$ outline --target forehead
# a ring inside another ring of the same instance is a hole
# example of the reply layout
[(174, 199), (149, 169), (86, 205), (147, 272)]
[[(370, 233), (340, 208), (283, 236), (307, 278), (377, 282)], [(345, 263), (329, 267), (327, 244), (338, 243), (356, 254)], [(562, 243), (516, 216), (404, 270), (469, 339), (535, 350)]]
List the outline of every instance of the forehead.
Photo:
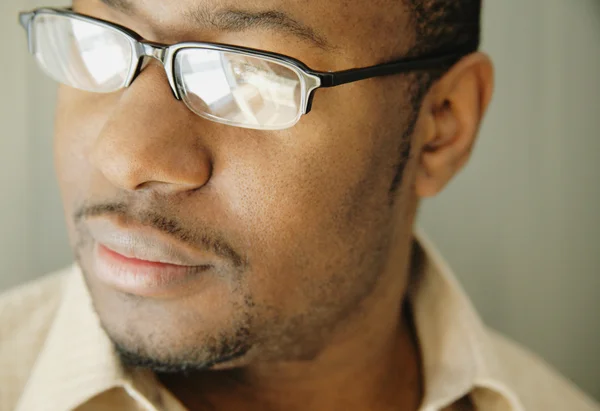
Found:
[[(272, 34), (281, 32), (289, 37), (293, 33), (298, 37), (309, 34), (313, 35), (310, 41), (322, 43), (323, 48), (333, 50), (342, 55), (351, 55), (359, 52), (364, 56), (384, 59), (396, 56), (407, 49), (410, 43), (409, 16), (401, 0), (168, 0), (77, 0), (73, 3), (94, 3), (100, 7), (109, 7), (113, 12), (126, 14), (130, 17), (141, 21), (157, 32), (171, 33), (210, 30), (215, 17), (226, 11), (237, 11), (240, 15), (269, 17), (269, 21), (264, 24), (247, 24), (250, 19), (239, 19), (228, 23), (238, 24), (237, 31), (251, 31), (257, 27), (269, 28), (268, 33)], [(198, 16), (204, 23), (199, 24)], [(284, 25), (289, 26), (286, 31)]]

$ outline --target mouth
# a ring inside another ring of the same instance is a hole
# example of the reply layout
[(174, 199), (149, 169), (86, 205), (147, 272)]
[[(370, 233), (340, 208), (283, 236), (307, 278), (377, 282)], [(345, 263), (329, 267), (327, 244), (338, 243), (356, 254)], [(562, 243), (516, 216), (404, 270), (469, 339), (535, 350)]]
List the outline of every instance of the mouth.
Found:
[(95, 219), (89, 221), (90, 232), (95, 241), (93, 256), (94, 274), (104, 285), (124, 293), (144, 297), (167, 297), (189, 292), (192, 283), (199, 281), (205, 273), (213, 268), (214, 259), (207, 254), (175, 242), (165, 237), (162, 233), (143, 227), (121, 227), (107, 219)]

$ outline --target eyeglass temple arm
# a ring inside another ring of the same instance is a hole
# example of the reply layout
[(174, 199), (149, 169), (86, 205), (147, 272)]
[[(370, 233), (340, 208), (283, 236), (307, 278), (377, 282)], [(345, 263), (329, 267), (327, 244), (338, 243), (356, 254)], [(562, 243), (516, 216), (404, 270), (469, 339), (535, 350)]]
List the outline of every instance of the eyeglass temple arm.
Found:
[(438, 69), (455, 63), (463, 57), (475, 50), (470, 51), (439, 56), (429, 58), (405, 59), (390, 63), (365, 68), (353, 69), (336, 72), (312, 72), (321, 79), (321, 87), (333, 87), (362, 80), (377, 77), (398, 74), (405, 72), (424, 70)]
[[(32, 11), (28, 12), (23, 12), (19, 13), (19, 22), (22, 27), (26, 29), (28, 29), (29, 25), (31, 21), (34, 17), (36, 13), (35, 11)], [(60, 10), (69, 11), (73, 11), (72, 7), (63, 7), (65, 8), (60, 8)]]

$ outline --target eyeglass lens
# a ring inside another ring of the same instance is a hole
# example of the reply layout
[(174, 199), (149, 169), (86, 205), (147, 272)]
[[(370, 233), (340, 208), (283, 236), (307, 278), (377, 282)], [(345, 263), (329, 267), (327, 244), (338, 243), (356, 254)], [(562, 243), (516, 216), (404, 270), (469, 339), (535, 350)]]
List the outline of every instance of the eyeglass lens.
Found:
[[(196, 114), (214, 121), (231, 125), (259, 129), (281, 129), (293, 126), (302, 114), (304, 83), (300, 74), (292, 67), (274, 60), (242, 53), (196, 47), (179, 49), (174, 58), (174, 78), (183, 101)], [(71, 87), (92, 92), (107, 93), (117, 91), (125, 86), (137, 62), (134, 42), (124, 33), (105, 25), (69, 16), (39, 13), (33, 21), (32, 33), (35, 56), (41, 67), (54, 79)]]
[(106, 27), (59, 15), (41, 14), (34, 19), (33, 33), (35, 56), (38, 62), (45, 71), (57, 81), (75, 88), (95, 92), (113, 92), (123, 87), (127, 79), (134, 55), (132, 44), (126, 36), (119, 32)]

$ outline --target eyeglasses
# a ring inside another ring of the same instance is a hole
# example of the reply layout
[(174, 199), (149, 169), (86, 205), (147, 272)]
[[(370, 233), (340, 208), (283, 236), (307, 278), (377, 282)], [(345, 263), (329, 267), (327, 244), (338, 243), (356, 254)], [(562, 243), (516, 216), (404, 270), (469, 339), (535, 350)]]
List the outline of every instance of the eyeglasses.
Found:
[(231, 126), (263, 130), (280, 130), (292, 127), (299, 121), (302, 115), (310, 112), (315, 91), (320, 88), (332, 87), (365, 79), (417, 70), (435, 69), (453, 63), (473, 50), (421, 59), (407, 59), (375, 66), (338, 72), (316, 72), (296, 59), (283, 55), (247, 48), (213, 43), (187, 42), (168, 46), (146, 41), (129, 29), (101, 20), (78, 14), (69, 9), (43, 8), (20, 14), (20, 22), (28, 34), (29, 49), (43, 70), (56, 81), (76, 89), (99, 93), (111, 93), (130, 86), (143, 69), (148, 58), (153, 58), (163, 63), (172, 92), (176, 99), (184, 102), (191, 111), (206, 119)]

